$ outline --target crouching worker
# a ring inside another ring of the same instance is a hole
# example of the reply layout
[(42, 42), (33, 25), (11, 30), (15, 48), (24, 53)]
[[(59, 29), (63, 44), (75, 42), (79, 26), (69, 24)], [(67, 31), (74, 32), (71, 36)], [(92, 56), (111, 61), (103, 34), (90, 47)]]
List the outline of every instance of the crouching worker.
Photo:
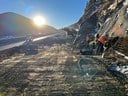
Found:
[(96, 46), (95, 41), (90, 41), (89, 46), (92, 52), (92, 54), (96, 54), (95, 53)]
[(93, 50), (91, 49), (93, 49), (91, 45), (90, 47), (90, 43), (91, 39), (89, 35), (87, 35), (85, 39), (84, 44), (80, 50), (80, 53), (83, 55), (92, 55), (93, 54)]

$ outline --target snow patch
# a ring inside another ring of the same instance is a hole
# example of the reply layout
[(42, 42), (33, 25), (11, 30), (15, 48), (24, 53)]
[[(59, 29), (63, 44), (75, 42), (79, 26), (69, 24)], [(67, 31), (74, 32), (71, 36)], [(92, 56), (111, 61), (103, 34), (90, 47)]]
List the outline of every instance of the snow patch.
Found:
[(127, 6), (128, 4), (128, 0), (124, 0), (126, 1), (122, 4), (125, 6)]
[(107, 9), (111, 10), (115, 10), (116, 6), (116, 4), (114, 4), (110, 5), (111, 6)]

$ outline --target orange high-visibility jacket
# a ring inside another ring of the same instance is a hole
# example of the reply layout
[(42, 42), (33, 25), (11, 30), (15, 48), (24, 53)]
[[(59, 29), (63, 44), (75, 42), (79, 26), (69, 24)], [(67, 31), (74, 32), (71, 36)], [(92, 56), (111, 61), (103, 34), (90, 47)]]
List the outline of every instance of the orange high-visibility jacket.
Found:
[(106, 37), (102, 35), (103, 36), (99, 36), (101, 37), (98, 39), (103, 45), (107, 39)]

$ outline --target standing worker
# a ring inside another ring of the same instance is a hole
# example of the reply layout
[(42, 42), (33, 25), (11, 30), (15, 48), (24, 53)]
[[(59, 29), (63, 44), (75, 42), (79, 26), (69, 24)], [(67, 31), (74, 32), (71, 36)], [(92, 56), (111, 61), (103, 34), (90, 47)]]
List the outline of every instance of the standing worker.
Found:
[(88, 34), (85, 39), (85, 43), (86, 47), (89, 47), (90, 38)]
[(97, 54), (96, 50), (98, 46), (98, 40), (100, 36), (99, 33), (97, 33), (93, 36), (95, 37), (94, 42), (95, 40), (95, 49), (94, 54)]
[(97, 42), (96, 54), (102, 54), (104, 50), (103, 45), (104, 47), (105, 42), (107, 41), (108, 35), (109, 34), (104, 34), (100, 36)]

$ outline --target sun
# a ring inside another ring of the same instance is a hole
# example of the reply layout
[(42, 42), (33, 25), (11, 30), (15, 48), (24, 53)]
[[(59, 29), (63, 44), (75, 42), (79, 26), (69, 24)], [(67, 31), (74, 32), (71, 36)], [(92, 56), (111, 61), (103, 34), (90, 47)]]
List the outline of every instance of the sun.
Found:
[(35, 24), (35, 25), (40, 26), (47, 24), (46, 23), (46, 19), (42, 16), (35, 16), (33, 19), (33, 20)]

